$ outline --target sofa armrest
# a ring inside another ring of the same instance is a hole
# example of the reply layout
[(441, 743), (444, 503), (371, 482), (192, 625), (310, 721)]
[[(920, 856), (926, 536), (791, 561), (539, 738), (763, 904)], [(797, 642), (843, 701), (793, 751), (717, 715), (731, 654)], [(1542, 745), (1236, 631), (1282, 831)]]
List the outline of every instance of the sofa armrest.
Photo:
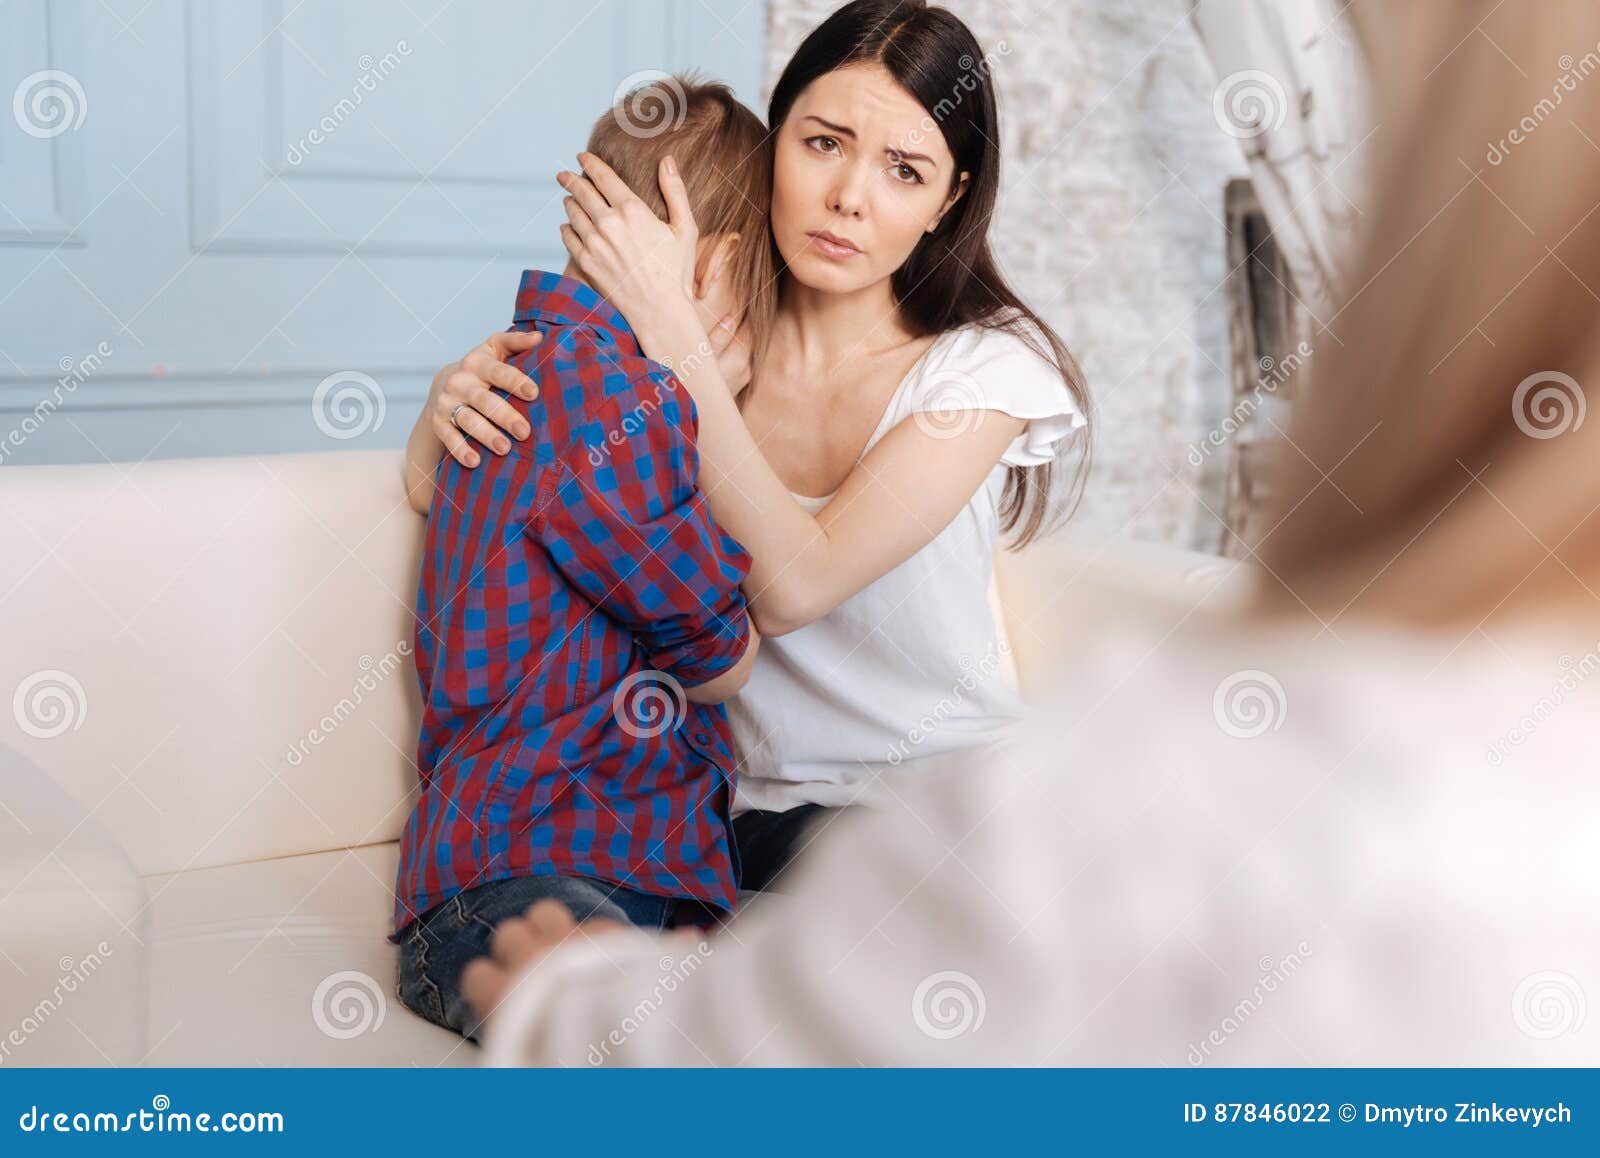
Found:
[(147, 1051), (147, 896), (142, 882), (124, 851), (103, 828), (42, 771), (16, 751), (0, 746), (0, 979), (0, 1065), (124, 1065), (140, 1063)]

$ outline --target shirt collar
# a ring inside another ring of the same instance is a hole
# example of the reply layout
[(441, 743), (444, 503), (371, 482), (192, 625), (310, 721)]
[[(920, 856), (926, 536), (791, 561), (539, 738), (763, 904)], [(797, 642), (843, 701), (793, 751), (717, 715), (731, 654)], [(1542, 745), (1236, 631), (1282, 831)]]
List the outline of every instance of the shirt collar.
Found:
[(514, 323), (542, 323), (547, 326), (586, 326), (609, 338), (627, 353), (641, 352), (636, 338), (624, 317), (591, 287), (573, 278), (540, 270), (523, 271), (516, 299)]

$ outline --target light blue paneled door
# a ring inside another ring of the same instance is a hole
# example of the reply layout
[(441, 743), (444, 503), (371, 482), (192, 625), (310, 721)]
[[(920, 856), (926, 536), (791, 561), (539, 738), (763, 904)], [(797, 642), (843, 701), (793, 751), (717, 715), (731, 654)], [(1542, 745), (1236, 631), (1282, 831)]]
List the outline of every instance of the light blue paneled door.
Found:
[(435, 368), (508, 321), (518, 272), (528, 266), (560, 267), (558, 167), (570, 166), (592, 123), (631, 76), (693, 67), (725, 80), (758, 109), (765, 0), (421, 0), (326, 3), (289, 0), (0, 0), (0, 208), (0, 464), (74, 462), (402, 444)]

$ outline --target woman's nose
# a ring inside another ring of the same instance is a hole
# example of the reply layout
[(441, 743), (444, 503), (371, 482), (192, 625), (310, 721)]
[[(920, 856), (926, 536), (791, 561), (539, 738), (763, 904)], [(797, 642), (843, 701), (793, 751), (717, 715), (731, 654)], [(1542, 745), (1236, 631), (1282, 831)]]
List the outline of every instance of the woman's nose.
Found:
[(851, 165), (845, 168), (829, 194), (829, 210), (842, 216), (859, 217), (865, 205), (867, 174), (864, 167)]

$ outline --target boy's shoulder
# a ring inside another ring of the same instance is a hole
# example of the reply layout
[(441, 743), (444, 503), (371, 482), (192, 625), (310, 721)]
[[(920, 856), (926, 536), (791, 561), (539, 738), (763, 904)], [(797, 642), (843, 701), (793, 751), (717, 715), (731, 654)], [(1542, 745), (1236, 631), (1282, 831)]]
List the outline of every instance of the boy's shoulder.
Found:
[(694, 429), (695, 413), (689, 393), (669, 367), (643, 355), (622, 349), (606, 334), (584, 325), (552, 327), (544, 340), (528, 357), (534, 365), (521, 367), (538, 383), (552, 434), (558, 443), (594, 445), (597, 441), (616, 442), (655, 427), (672, 426), (689, 433)]

